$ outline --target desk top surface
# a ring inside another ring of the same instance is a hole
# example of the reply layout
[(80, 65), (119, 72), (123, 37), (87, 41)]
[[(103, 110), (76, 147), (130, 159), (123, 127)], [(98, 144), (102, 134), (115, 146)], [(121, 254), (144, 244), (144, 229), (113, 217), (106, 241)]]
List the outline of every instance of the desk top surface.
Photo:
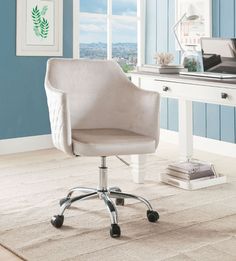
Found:
[(136, 76), (149, 77), (156, 79), (158, 81), (175, 82), (187, 84), (204, 85), (215, 87), (234, 88), (235, 90), (236, 86), (236, 79), (219, 79), (203, 77), (185, 76), (177, 74), (159, 74), (155, 73), (143, 72), (139, 71), (141, 72), (134, 72), (130, 73), (131, 76), (136, 75)]

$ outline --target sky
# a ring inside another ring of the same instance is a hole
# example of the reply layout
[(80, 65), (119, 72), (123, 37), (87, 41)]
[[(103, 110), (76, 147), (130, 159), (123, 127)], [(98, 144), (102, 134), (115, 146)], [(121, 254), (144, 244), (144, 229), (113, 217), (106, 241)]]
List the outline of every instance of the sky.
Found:
[[(136, 13), (136, 6), (137, 0), (113, 0), (113, 14), (118, 15), (135, 15)], [(80, 0), (80, 8), (81, 12), (87, 12), (102, 13), (106, 13), (107, 9), (107, 0)]]
[[(80, 39), (81, 43), (106, 42), (107, 34), (107, 29), (106, 20), (102, 18), (98, 19), (81, 17), (80, 22)], [(112, 26), (113, 38), (113, 43), (119, 43), (117, 42), (128, 43), (126, 42), (133, 43), (137, 42), (137, 24), (134, 22), (127, 21), (124, 19), (120, 20), (113, 20)], [(136, 15), (136, 0), (113, 0), (113, 14), (118, 15)], [(106, 13), (107, 9), (107, 0), (81, 0), (80, 12)]]
[[(101, 19), (86, 18), (82, 17), (80, 19), (80, 39), (81, 43), (103, 42), (103, 43), (107, 41), (107, 28), (106, 19), (101, 18)], [(113, 20), (112, 25), (112, 33), (113, 43), (119, 43), (117, 42), (128, 43), (133, 43), (137, 42), (137, 23), (135, 22), (128, 21), (128, 22), (124, 20)]]

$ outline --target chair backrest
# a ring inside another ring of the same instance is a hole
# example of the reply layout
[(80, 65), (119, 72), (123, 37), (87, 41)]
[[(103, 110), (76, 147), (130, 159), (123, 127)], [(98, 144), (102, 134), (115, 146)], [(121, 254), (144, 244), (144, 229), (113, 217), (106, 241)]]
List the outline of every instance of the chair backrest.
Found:
[(135, 97), (132, 98), (133, 93), (129, 88), (138, 88), (130, 82), (117, 63), (113, 61), (101, 60), (94, 61), (89, 60), (57, 59), (50, 59), (48, 62), (47, 75), (47, 79), (50, 83), (52, 87), (62, 91), (67, 94), (71, 120), (71, 125), (72, 129), (103, 128), (111, 128), (130, 129), (130, 123), (124, 118), (127, 118), (127, 108), (134, 105), (132, 103), (132, 99), (135, 103)]

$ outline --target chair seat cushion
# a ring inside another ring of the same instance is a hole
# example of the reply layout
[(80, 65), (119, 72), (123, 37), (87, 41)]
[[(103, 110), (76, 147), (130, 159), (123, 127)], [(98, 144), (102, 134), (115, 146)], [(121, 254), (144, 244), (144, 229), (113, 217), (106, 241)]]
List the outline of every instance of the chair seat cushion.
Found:
[(155, 141), (153, 138), (142, 135), (132, 132), (124, 130), (118, 129), (73, 129), (72, 132), (73, 147), (73, 151), (75, 155), (88, 156), (104, 156), (121, 155), (140, 154), (144, 154), (151, 153), (155, 152), (156, 146)]

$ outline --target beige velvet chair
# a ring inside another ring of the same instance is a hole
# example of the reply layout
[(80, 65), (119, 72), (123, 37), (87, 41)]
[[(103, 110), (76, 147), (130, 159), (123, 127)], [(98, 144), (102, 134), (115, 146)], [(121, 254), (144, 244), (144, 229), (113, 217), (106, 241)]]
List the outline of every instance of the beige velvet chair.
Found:
[[(98, 179), (98, 188), (94, 188), (76, 187), (70, 190), (67, 196), (60, 201), (60, 213), (52, 218), (51, 222), (56, 228), (60, 228), (63, 224), (65, 210), (69, 208), (73, 202), (93, 198), (98, 198), (104, 200), (110, 215), (111, 221), (110, 235), (113, 237), (120, 237), (120, 228), (118, 224), (118, 216), (116, 207), (111, 198), (116, 198), (116, 205), (124, 205), (124, 198), (134, 198), (144, 203), (148, 209), (147, 212), (147, 217), (150, 222), (156, 222), (159, 217), (158, 213), (153, 210), (149, 202), (141, 197), (129, 194), (123, 193), (119, 187), (108, 188), (107, 183), (107, 174), (106, 157), (110, 156), (153, 153), (156, 149), (159, 141), (159, 108), (160, 98), (158, 93), (154, 92), (145, 91), (138, 88), (130, 81), (120, 68), (118, 64), (113, 61), (94, 60), (50, 59), (47, 64), (47, 70), (45, 80), (45, 86), (48, 104), (52, 136), (53, 142), (56, 148), (72, 156), (97, 156), (101, 157), (101, 164)], [(72, 197), (73, 192), (80, 192), (80, 195)], [(122, 172), (119, 177), (122, 179)]]

